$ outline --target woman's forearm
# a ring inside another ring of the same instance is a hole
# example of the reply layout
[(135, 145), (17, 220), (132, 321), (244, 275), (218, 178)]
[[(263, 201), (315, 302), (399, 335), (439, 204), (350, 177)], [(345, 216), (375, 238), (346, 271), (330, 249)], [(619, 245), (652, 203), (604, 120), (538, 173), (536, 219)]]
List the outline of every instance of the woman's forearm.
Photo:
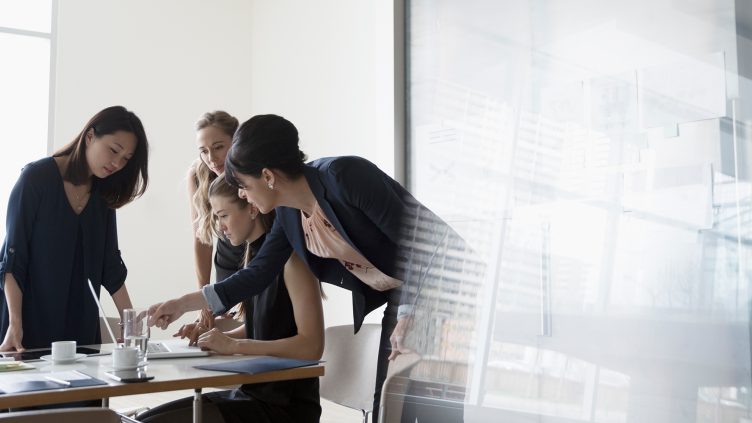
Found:
[(125, 283), (116, 292), (112, 294), (112, 298), (118, 310), (120, 316), (122, 317), (124, 309), (133, 308)]
[(310, 360), (320, 360), (323, 349), (322, 343), (315, 339), (308, 338), (302, 335), (296, 335), (291, 337), (282, 339), (266, 341), (247, 339), (241, 339), (237, 340), (236, 351), (233, 353), (248, 355), (266, 355), (287, 358)]
[(22, 326), (22, 297), (23, 295), (19, 287), (17, 282), (12, 274), (9, 272), (5, 274), (5, 282), (4, 289), (6, 301), (8, 305), (9, 320), (9, 324)]
[(201, 290), (199, 290), (182, 296), (178, 298), (181, 308), (185, 311), (199, 310), (205, 308), (209, 308), (209, 305), (206, 300)]
[(237, 339), (245, 339), (247, 336), (244, 323), (239, 326), (229, 331), (224, 332), (224, 334), (232, 338)]

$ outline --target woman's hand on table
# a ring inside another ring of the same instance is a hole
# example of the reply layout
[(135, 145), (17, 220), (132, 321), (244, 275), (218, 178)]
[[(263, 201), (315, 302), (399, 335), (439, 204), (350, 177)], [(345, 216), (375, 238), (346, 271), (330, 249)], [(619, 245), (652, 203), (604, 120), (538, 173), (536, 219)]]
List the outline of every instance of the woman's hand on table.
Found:
[(218, 329), (214, 328), (202, 334), (198, 338), (197, 345), (203, 349), (211, 350), (220, 354), (227, 355), (234, 354), (237, 344), (237, 340), (226, 335)]
[(23, 335), (23, 331), (22, 326), (18, 325), (10, 324), (6, 332), (5, 338), (0, 346), (0, 351), (16, 351), (20, 352), (25, 350), (22, 344)]

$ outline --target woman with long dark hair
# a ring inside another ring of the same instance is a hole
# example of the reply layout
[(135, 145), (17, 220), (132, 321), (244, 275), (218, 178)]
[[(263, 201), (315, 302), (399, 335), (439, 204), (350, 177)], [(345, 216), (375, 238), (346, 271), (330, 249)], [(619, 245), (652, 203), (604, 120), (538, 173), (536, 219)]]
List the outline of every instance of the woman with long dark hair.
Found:
[[(356, 156), (324, 158), (307, 163), (305, 154), (299, 149), (298, 131), (291, 122), (277, 115), (258, 115), (243, 123), (237, 131), (225, 164), (225, 178), (263, 213), (276, 209), (277, 219), (262, 249), (250, 264), (222, 282), (150, 308), (150, 323), (163, 328), (187, 311), (210, 306), (215, 313), (220, 313), (239, 301), (251, 297), (268, 286), (293, 250), (320, 280), (352, 291), (354, 325), (357, 332), (368, 313), (386, 303), (382, 326), (375, 392), (374, 422), (377, 418), (381, 387), (386, 374), (388, 360), (405, 351), (403, 341), (425, 278), (420, 274), (436, 260), (429, 250), (446, 244), (447, 238), (459, 239), (445, 223), (423, 206), (398, 183), (369, 161)], [(420, 239), (426, 239), (428, 248), (415, 248)]]
[(102, 286), (111, 294), (118, 311), (132, 307), (125, 283), (127, 271), (118, 248), (116, 210), (142, 195), (148, 185), (148, 141), (141, 121), (135, 114), (121, 106), (113, 106), (100, 111), (87, 122), (79, 134), (67, 145), (52, 155), (26, 165), (12, 191), (8, 203), (5, 240), (0, 253), (0, 279), (4, 294), (1, 298), (0, 330), (4, 336), (0, 351), (21, 351), (27, 348), (49, 347), (52, 341), (74, 340), (81, 344), (101, 344), (97, 306), (90, 295), (87, 279), (91, 281), (98, 294)]

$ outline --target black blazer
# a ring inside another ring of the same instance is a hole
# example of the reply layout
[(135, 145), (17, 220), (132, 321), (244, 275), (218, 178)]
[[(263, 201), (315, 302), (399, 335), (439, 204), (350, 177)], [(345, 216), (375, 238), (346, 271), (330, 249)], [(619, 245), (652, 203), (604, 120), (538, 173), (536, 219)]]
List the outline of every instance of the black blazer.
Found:
[[(343, 238), (383, 273), (407, 283), (410, 277), (404, 269), (408, 258), (400, 246), (406, 219), (416, 214), (415, 208), (425, 209), (402, 186), (364, 158), (349, 156), (318, 159), (307, 164), (304, 170), (304, 175), (321, 209)], [(307, 249), (301, 222), (301, 210), (280, 206), (276, 210), (276, 220), (260, 251), (246, 267), (213, 287), (223, 305), (227, 308), (264, 290), (281, 271), (293, 250), (305, 261), (312, 273), (320, 280), (352, 291), (354, 327), (357, 332), (368, 313), (385, 303), (390, 295), (400, 294), (388, 291), (382, 292), (373, 289), (359, 280), (335, 259), (321, 258), (310, 253)]]

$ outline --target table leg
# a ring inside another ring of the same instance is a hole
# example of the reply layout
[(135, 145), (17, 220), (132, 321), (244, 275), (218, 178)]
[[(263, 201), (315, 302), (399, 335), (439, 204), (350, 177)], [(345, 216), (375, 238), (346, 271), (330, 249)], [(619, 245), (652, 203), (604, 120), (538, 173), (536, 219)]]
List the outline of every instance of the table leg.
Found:
[(109, 397), (105, 397), (101, 399), (102, 403), (102, 408), (109, 408)]
[(202, 400), (201, 387), (194, 390), (193, 413), (193, 423), (201, 423), (202, 419), (202, 410), (201, 408), (202, 404)]

